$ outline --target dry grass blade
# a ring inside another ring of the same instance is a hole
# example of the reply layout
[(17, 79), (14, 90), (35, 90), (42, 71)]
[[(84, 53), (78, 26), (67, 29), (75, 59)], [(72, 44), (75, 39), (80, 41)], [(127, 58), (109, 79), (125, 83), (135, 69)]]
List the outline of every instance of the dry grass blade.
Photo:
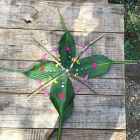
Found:
[(56, 80), (59, 76), (63, 74), (64, 73), (61, 74), (55, 78), (47, 82), (35, 91), (31, 94), (30, 94), (26, 100), (29, 100), (30, 99), (39, 92), (43, 90), (45, 88)]
[(33, 37), (31, 41), (43, 51), (51, 58), (63, 69), (64, 69), (60, 62), (53, 56), (50, 54), (52, 53), (50, 53), (45, 49), (43, 45), (42, 45), (34, 39), (33, 40)]
[(88, 47), (92, 45), (94, 43), (99, 39), (105, 35), (103, 34), (101, 35), (91, 42), (84, 48), (83, 49), (78, 55), (74, 62), (72, 63), (70, 69), (72, 68), (75, 62), (76, 62), (86, 49), (88, 49)]
[(85, 82), (80, 79), (79, 78), (74, 76), (73, 74), (69, 73), (68, 75), (78, 81), (86, 86), (90, 89), (96, 94), (97, 94), (92, 87)]

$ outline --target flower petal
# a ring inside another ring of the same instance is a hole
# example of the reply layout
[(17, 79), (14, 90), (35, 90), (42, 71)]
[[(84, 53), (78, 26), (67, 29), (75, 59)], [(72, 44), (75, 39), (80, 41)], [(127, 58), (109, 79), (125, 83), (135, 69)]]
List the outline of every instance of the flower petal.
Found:
[[(50, 95), (47, 91), (43, 90), (42, 91), (43, 93), (50, 96)], [(39, 78), (38, 79), (38, 83), (41, 88), (41, 82)]]
[(84, 82), (85, 81), (88, 79), (89, 73), (85, 76)]
[(57, 48), (53, 48), (55, 49), (50, 50), (50, 52), (53, 52), (59, 49)]
[[(84, 47), (80, 42), (76, 42), (78, 45), (84, 48)], [(91, 53), (87, 50), (86, 50), (90, 57), (91, 57)]]
[(78, 93), (82, 88), (83, 84), (81, 84), (78, 89), (77, 92)]
[(41, 82), (39, 78), (38, 79), (38, 83), (41, 88)]
[(48, 54), (44, 54), (41, 58), (40, 60), (43, 60), (46, 56)]
[(76, 42), (78, 45), (84, 48), (84, 47), (80, 42)]
[(91, 57), (91, 53), (87, 50), (86, 50), (90, 57)]
[(42, 91), (43, 93), (50, 96), (50, 95), (47, 91), (43, 90)]

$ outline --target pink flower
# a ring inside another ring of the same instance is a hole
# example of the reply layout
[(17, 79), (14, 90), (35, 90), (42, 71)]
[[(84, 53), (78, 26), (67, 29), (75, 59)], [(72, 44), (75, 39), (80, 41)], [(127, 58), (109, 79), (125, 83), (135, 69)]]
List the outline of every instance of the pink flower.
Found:
[(66, 47), (66, 50), (69, 51), (70, 51), (70, 47)]
[(77, 92), (78, 93), (82, 88), (83, 84), (81, 84), (78, 89)]
[[(84, 48), (84, 47), (80, 42), (76, 42), (78, 45)], [(86, 50), (90, 57), (92, 57), (90, 52), (87, 50)]]
[(84, 82), (85, 81), (88, 79), (89, 73), (85, 76)]
[(60, 97), (61, 99), (64, 98), (64, 94), (61, 94)]
[(43, 60), (46, 56), (48, 54), (44, 54), (41, 58), (40, 60)]
[(41, 66), (40, 71), (44, 71), (45, 69), (46, 68), (42, 67)]
[(98, 66), (97, 65), (96, 63), (93, 63), (93, 66), (94, 68)]
[(53, 48), (55, 49), (50, 50), (50, 52), (53, 52), (59, 49), (57, 48)]
[[(47, 91), (43, 90), (42, 91), (43, 93), (50, 96), (50, 95)], [(41, 88), (41, 82), (39, 78), (38, 79), (38, 83)]]

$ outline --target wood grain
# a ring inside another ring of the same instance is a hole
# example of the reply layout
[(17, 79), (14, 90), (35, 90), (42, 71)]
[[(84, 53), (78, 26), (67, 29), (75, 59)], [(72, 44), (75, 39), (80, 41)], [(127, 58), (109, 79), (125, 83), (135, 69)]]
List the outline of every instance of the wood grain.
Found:
[[(125, 131), (111, 130), (87, 130), (69, 129), (62, 129), (61, 140), (126, 140), (126, 136)], [(57, 138), (57, 131), (53, 131), (55, 132), (51, 134), (53, 135), (48, 139), (49, 136), (53, 130), (54, 129), (0, 129), (0, 139), (3, 140), (56, 140)]]
[[(59, 8), (67, 28), (70, 30), (75, 42), (77, 41), (81, 43), (85, 46), (104, 32), (106, 33), (104, 37), (93, 45), (88, 49), (92, 55), (104, 55), (112, 60), (120, 61), (124, 61), (124, 30), (123, 5), (108, 4), (108, 0), (51, 0), (53, 1), (45, 0), (0, 0), (0, 16), (1, 20), (0, 25), (0, 66), (24, 70), (30, 69), (33, 65), (39, 63), (35, 60), (39, 60), (44, 53), (29, 40), (33, 37), (44, 45), (48, 51), (57, 47), (62, 34), (64, 33), (56, 8)], [(125, 131), (122, 131), (126, 128), (125, 115), (125, 96), (124, 65), (113, 65), (109, 71), (100, 78), (91, 79), (87, 81), (95, 90), (100, 95), (93, 95), (92, 91), (83, 86), (82, 90), (77, 94), (76, 92), (80, 83), (72, 79), (75, 93), (74, 106), (72, 114), (64, 121), (61, 136), (61, 140), (126, 140)], [(57, 140), (58, 114), (47, 95), (42, 94), (38, 94), (29, 101), (26, 101), (27, 96), (35, 90), (36, 90), (38, 86), (37, 81), (27, 78), (23, 74), (1, 70), (0, 71), (0, 140)], [(83, 49), (76, 44), (77, 54)], [(53, 53), (55, 57), (59, 58), (58, 52)], [(80, 58), (88, 56), (86, 52)], [(50, 86), (45, 89), (49, 92)], [(45, 61), (50, 59), (46, 57)]]
[[(74, 108), (71, 115), (63, 122), (63, 128), (74, 128), (105, 129), (125, 129), (125, 103), (124, 96), (106, 96), (80, 95), (76, 95), (74, 101)], [(18, 128), (58, 128), (58, 114), (51, 102), (48, 96), (44, 95), (38, 95), (33, 98), (29, 101), (26, 101), (26, 99), (27, 95), (17, 95), (1, 94), (0, 103), (0, 122), (0, 126), (1, 128), (5, 127)]]
[[(106, 0), (43, 0), (46, 2), (51, 2), (49, 1), (56, 2), (65, 2), (80, 3), (85, 3), (83, 2), (90, 3), (108, 3), (108, 1)], [(41, 0), (33, 0), (35, 1), (31, 0), (19, 0), (21, 1), (17, 0), (12, 1), (14, 0), (8, 0), (4, 1), (6, 0), (1, 0), (0, 3), (1, 4), (29, 4), (30, 2), (30, 4), (34, 3), (41, 2)]]
[(115, 5), (111, 4), (95, 3), (85, 3), (87, 2), (81, 3), (66, 2), (60, 1), (57, 2), (53, 1), (26, 1), (27, 2), (23, 1), (19, 2), (14, 2), (10, 4), (6, 4), (9, 2), (5, 2), (5, 4), (1, 4), (0, 7), (0, 20), (1, 18), (0, 27), (3, 28), (14, 28), (27, 29), (54, 30), (63, 30), (57, 11), (57, 8), (59, 8), (62, 14), (62, 16), (66, 25), (67, 29), (73, 31), (88, 31), (93, 32), (91, 31), (106, 32), (124, 32), (123, 6), (124, 5), (119, 4)]
[[(44, 52), (41, 50), (31, 42), (31, 37), (35, 38), (38, 41), (49, 51), (53, 49), (58, 47), (58, 43), (61, 38), (61, 36), (64, 32), (57, 31), (50, 33), (48, 32), (50, 31), (33, 30), (9, 29), (10, 30), (5, 29), (1, 29), (0, 32), (0, 59), (7, 59), (28, 60), (36, 60), (40, 59)], [(124, 59), (124, 35), (122, 34), (110, 33), (106, 33), (102, 38), (92, 45), (90, 46), (88, 50), (90, 51), (92, 55), (104, 55), (110, 59), (113, 60), (119, 61), (123, 61)], [(76, 44), (77, 41), (81, 43), (85, 46), (89, 44), (91, 41), (95, 39), (103, 33), (98, 33), (94, 32), (90, 33), (91, 32), (71, 32), (71, 33), (74, 38)], [(78, 54), (82, 49), (83, 48), (77, 45), (76, 46), (76, 53)], [(57, 50), (56, 52), (52, 52), (53, 55), (57, 58), (59, 58), (59, 54)], [(88, 53), (86, 52), (85, 51), (81, 58), (84, 57), (88, 57)], [(49, 59), (48, 55), (46, 58)]]

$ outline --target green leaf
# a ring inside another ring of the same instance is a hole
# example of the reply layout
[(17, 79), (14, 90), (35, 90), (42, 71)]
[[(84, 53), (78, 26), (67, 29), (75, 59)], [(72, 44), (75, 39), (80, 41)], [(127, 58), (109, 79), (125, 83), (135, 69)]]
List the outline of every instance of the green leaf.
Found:
[(52, 78), (54, 78), (60, 74), (64, 72), (64, 70), (62, 70), (59, 66), (57, 67), (55, 66), (57, 65), (51, 62), (44, 62), (39, 64), (38, 64), (34, 66), (29, 70), (28, 71), (18, 70), (8, 68), (0, 67), (0, 69), (4, 69), (6, 70), (18, 72), (22, 73), (26, 76), (32, 79), (37, 80), (39, 77), (40, 81), (44, 81), (49, 80)]
[[(63, 72), (65, 71), (63, 70), (58, 66), (58, 67), (55, 66), (57, 65), (51, 62), (44, 62), (39, 64), (38, 64), (34, 66), (34, 67), (27, 71), (23, 72), (23, 74), (32, 79), (33, 79), (37, 80), (39, 77), (40, 81), (44, 81), (49, 80), (52, 78), (54, 78)], [(42, 69), (44, 71), (41, 71), (41, 67)]]
[[(70, 33), (66, 28), (61, 15), (59, 11), (58, 9), (58, 11), (59, 15), (64, 29), (65, 31), (65, 32), (62, 36), (60, 41), (59, 42), (59, 51), (61, 62), (63, 66), (64, 67), (68, 69), (68, 67), (69, 69), (72, 63), (72, 58), (75, 58), (76, 50), (75, 43)], [(69, 51), (65, 48), (69, 47), (70, 49)]]
[[(74, 104), (73, 100), (74, 98), (74, 92), (73, 87), (71, 81), (68, 76), (64, 73), (55, 80), (59, 83), (55, 83), (55, 81), (52, 85), (50, 92), (50, 99), (52, 102), (54, 106), (59, 114), (60, 118), (59, 119), (59, 127), (58, 138), (57, 140), (61, 139), (60, 138), (60, 134), (61, 132), (62, 122), (71, 114)], [(60, 96), (62, 96), (62, 93), (64, 96), (61, 100)]]
[[(85, 77), (89, 72), (89, 77), (87, 78), (93, 78), (98, 77), (102, 75), (107, 72), (112, 64), (115, 63), (113, 64), (117, 63), (122, 64), (120, 63), (125, 64), (137, 64), (134, 62), (127, 62), (117, 61), (113, 61), (102, 55), (92, 55), (92, 59), (91, 57), (81, 58), (83, 59), (79, 60), (80, 65), (76, 64), (73, 67), (70, 71), (70, 73), (76, 74), (76, 76), (78, 72), (78, 76), (83, 77)], [(96, 65), (98, 66), (94, 67)], [(94, 64), (94, 66), (92, 65)]]

